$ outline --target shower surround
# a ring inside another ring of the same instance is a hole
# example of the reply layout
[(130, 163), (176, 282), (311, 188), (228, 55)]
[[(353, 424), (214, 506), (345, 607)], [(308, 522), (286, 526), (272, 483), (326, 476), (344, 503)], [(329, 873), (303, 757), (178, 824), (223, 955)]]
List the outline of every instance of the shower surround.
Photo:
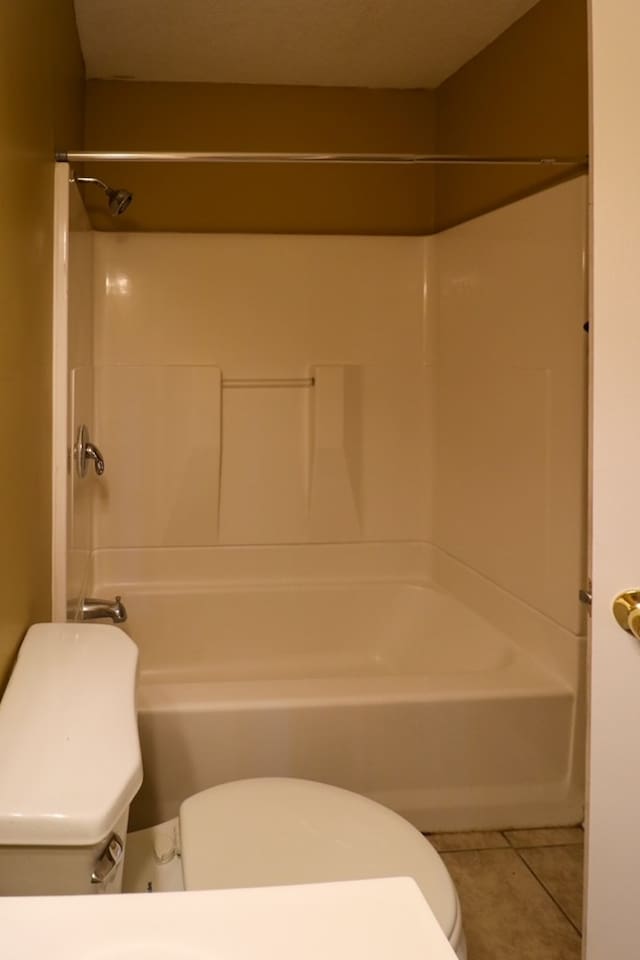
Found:
[(584, 618), (576, 597), (584, 577), (585, 341), (585, 178), (579, 178), (429, 238), (94, 234), (94, 436), (106, 458), (106, 475), (92, 485), (92, 541), (84, 589), (93, 595), (123, 594), (131, 616), (126, 627), (141, 647), (140, 721), (147, 781), (133, 815), (138, 826), (173, 815), (183, 796), (222, 780), (266, 774), (312, 777), (345, 786), (384, 801), (426, 830), (577, 822), (582, 813)]

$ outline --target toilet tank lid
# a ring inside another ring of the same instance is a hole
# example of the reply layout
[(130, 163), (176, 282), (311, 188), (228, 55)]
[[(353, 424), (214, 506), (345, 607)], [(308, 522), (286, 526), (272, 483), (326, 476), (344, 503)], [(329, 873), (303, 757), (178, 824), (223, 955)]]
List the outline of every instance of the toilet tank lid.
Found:
[(106, 837), (137, 792), (143, 779), (135, 704), (135, 686), (138, 651), (131, 639), (116, 626), (61, 623), (34, 625), (28, 630), (0, 706), (0, 845), (82, 846), (95, 844)]

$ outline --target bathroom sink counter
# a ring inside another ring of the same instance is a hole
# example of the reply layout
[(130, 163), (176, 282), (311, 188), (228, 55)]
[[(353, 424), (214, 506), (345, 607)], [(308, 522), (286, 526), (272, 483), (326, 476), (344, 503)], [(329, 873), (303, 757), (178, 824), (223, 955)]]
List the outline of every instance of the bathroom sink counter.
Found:
[(414, 881), (407, 878), (384, 879), (296, 886), (141, 895), (11, 898), (0, 899), (0, 924), (3, 930), (3, 951), (8, 956), (32, 960), (141, 960), (255, 960), (256, 956), (271, 960), (327, 960), (389, 960), (450, 960), (455, 956)]

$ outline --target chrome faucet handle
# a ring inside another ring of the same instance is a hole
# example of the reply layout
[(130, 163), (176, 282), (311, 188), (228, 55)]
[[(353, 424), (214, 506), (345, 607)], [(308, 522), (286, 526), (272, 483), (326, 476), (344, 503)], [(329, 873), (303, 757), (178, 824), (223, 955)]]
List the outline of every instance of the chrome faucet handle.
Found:
[(88, 468), (88, 461), (92, 459), (97, 476), (102, 476), (105, 470), (105, 463), (99, 449), (90, 439), (88, 428), (83, 423), (78, 430), (77, 439), (74, 451), (77, 472), (80, 478), (85, 478)]
[(91, 442), (87, 442), (84, 449), (85, 453), (85, 457), (93, 460), (96, 474), (100, 476), (104, 473), (105, 467), (104, 459), (96, 445)]

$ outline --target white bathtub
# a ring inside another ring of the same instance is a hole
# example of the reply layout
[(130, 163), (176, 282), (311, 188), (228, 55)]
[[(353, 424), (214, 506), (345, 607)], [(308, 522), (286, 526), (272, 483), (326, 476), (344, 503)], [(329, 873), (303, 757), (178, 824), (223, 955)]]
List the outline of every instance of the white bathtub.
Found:
[(139, 645), (142, 685), (154, 684), (242, 682), (358, 678), (423, 677), (496, 671), (505, 668), (514, 660), (514, 646), (444, 592), (416, 583), (357, 583), (283, 586), (256, 584), (250, 587), (204, 588), (189, 591), (166, 588), (128, 597), (129, 613), (128, 629)]
[(126, 628), (140, 647), (139, 720), (146, 780), (131, 812), (133, 829), (174, 817), (183, 798), (214, 784), (244, 777), (283, 775), (315, 779), (359, 791), (394, 808), (423, 830), (469, 829), (578, 822), (582, 815), (582, 790), (574, 775), (576, 694), (570, 683), (531, 657), (519, 644), (427, 579), (414, 563), (360, 563), (368, 579), (356, 579), (353, 567), (333, 562), (294, 565), (298, 579), (261, 552), (248, 569), (214, 570), (201, 554), (178, 573), (155, 553), (121, 564), (116, 553), (102, 561), (94, 587), (98, 594), (122, 589), (129, 613)]

